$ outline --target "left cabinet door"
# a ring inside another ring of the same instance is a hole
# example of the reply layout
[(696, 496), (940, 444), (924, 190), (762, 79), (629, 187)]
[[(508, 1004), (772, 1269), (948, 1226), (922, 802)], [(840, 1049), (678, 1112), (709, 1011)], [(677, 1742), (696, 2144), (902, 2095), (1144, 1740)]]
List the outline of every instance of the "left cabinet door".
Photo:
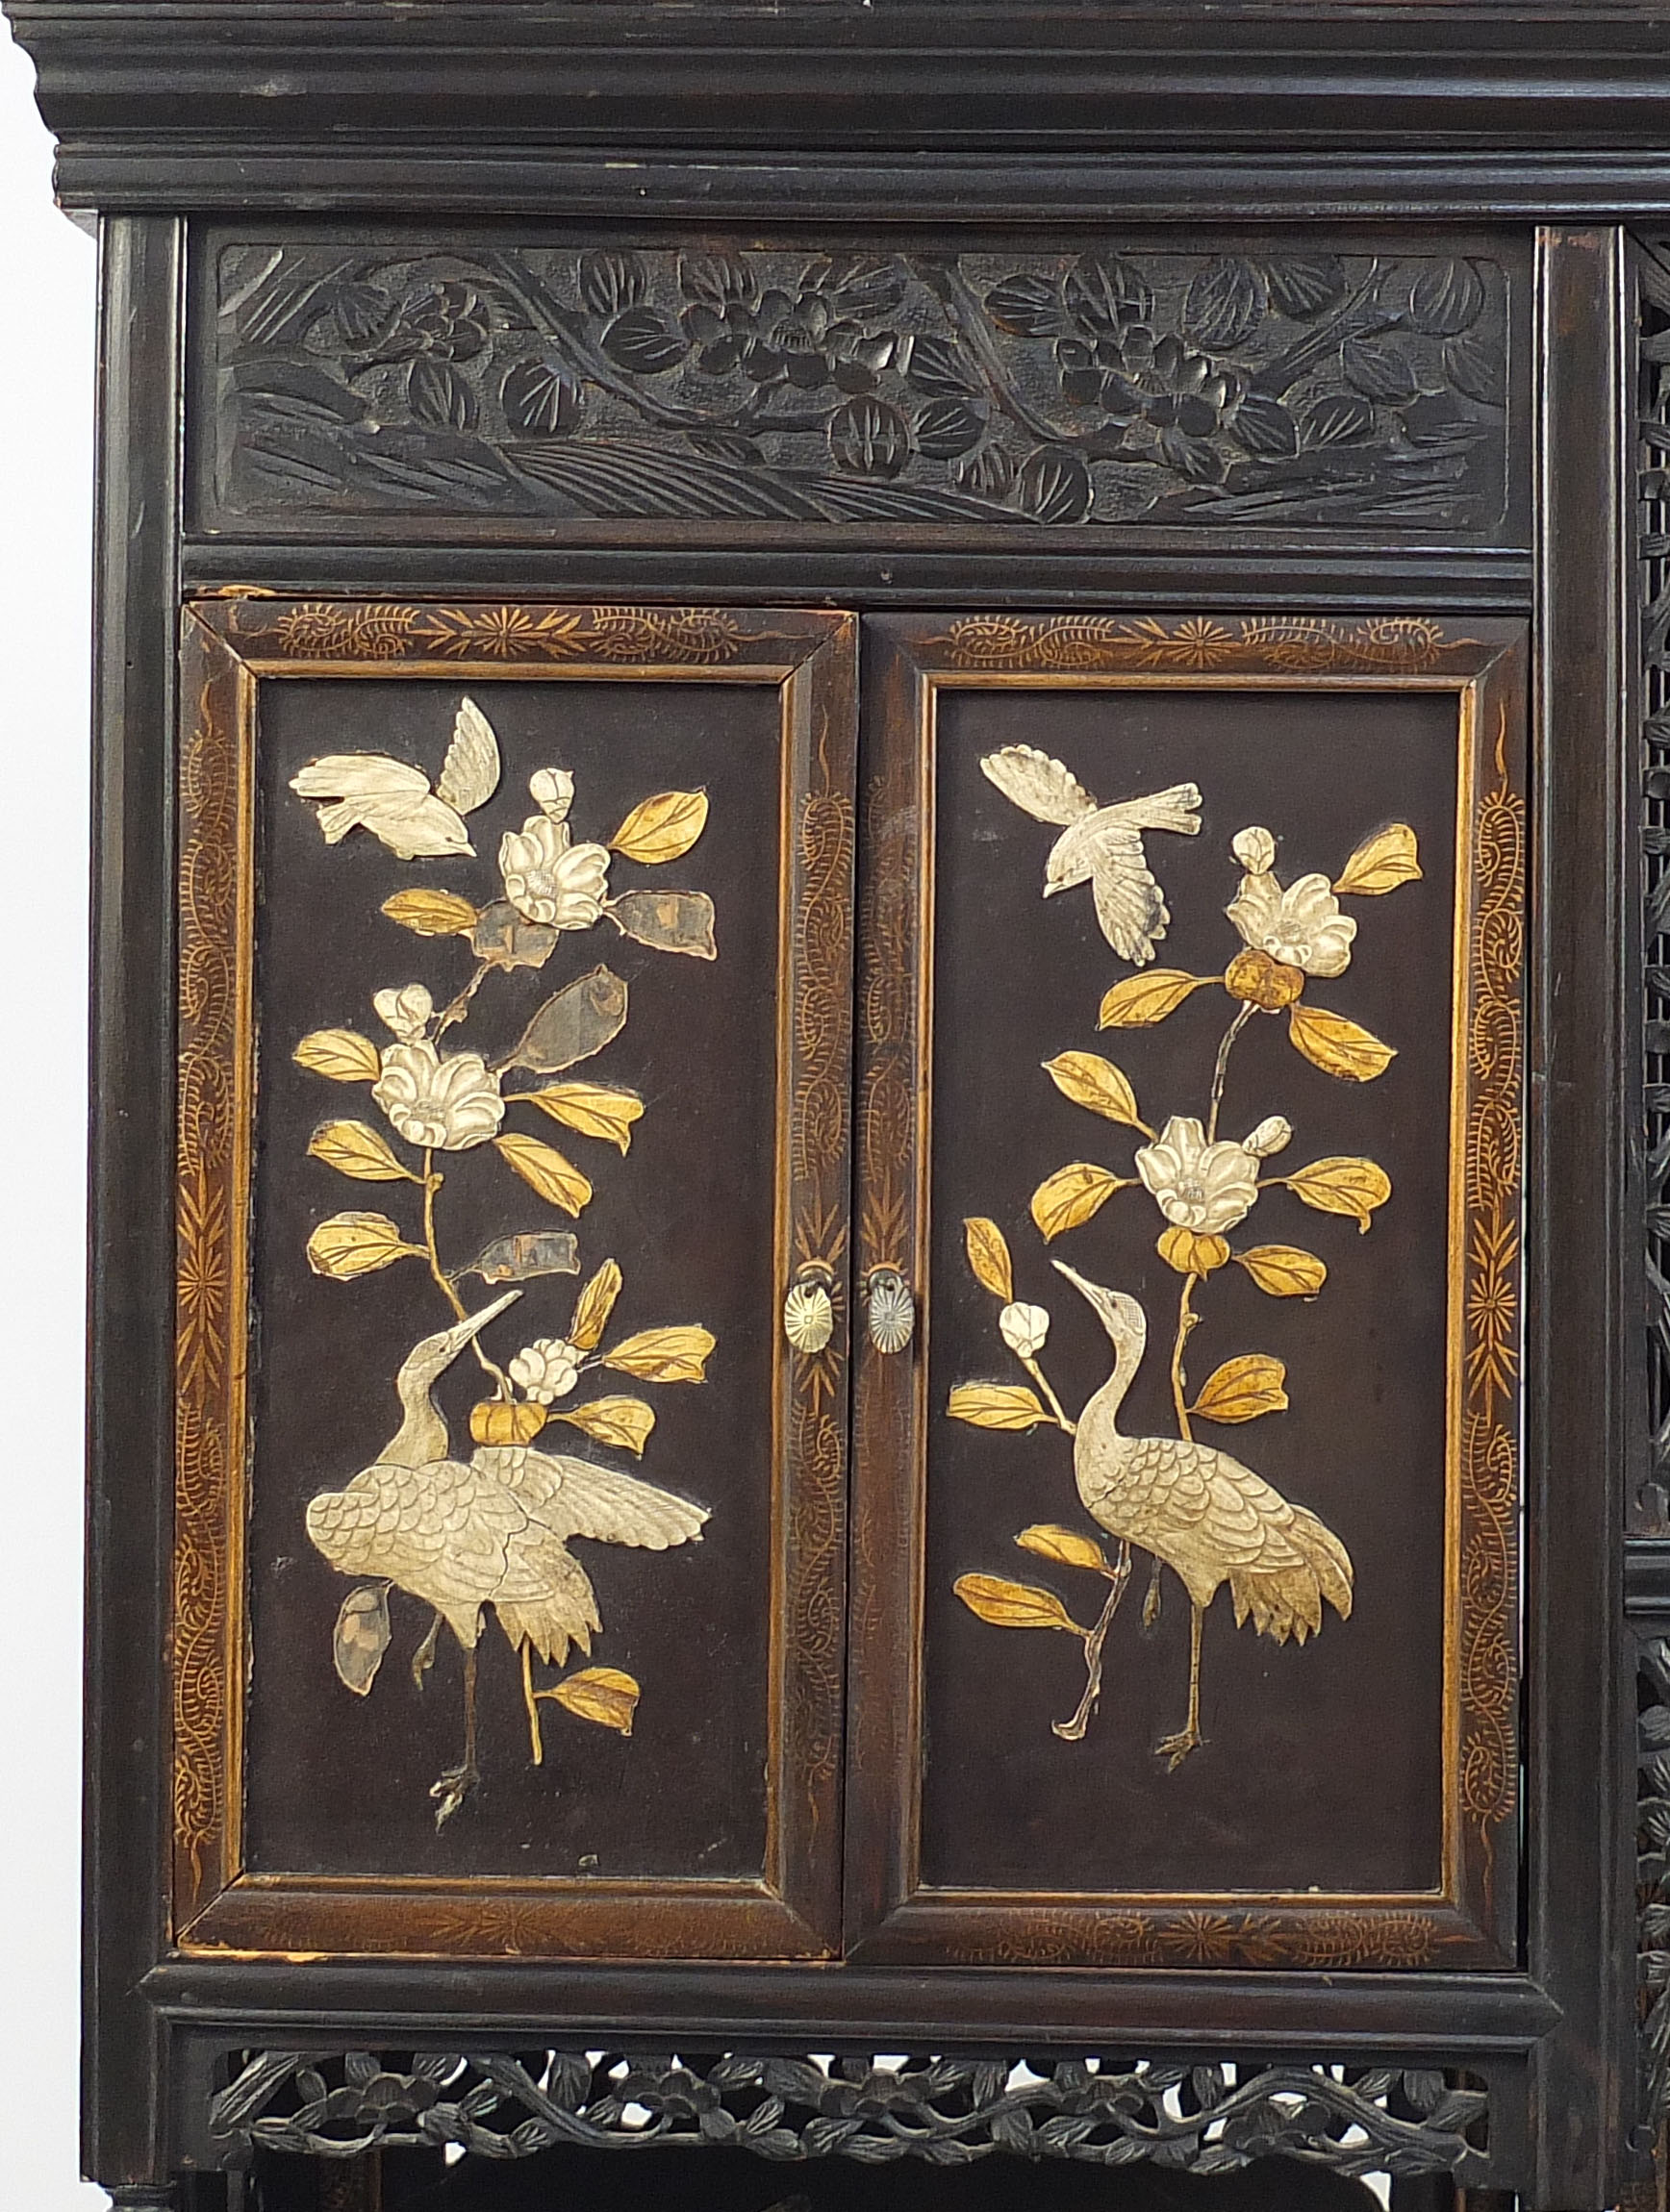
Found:
[(176, 1507), (173, 1591), (173, 1936), (189, 1951), (728, 1957), (824, 1957), (839, 1942), (854, 623), (846, 614), (504, 604), (295, 602), (255, 597), (194, 604), (183, 617)]

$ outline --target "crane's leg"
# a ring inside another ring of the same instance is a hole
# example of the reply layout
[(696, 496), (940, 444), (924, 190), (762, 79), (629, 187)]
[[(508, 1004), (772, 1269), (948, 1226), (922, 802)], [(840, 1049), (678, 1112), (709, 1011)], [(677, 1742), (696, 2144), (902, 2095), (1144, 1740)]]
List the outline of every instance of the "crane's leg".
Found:
[(1170, 1771), (1175, 1771), (1186, 1756), (1202, 1742), (1199, 1722), (1201, 1657), (1203, 1621), (1203, 1608), (1191, 1603), (1191, 1659), (1188, 1718), (1184, 1730), (1162, 1740), (1156, 1747), (1156, 1754), (1168, 1758)]
[(437, 1609), (425, 1637), (414, 1654), (411, 1664), (412, 1676), (417, 1688), (421, 1692), (425, 1686), (425, 1678), (434, 1661), (440, 1630), (444, 1617)]
[(474, 1646), (464, 1648), (465, 1746), (462, 1760), (458, 1766), (443, 1772), (431, 1787), (430, 1796), (438, 1801), (436, 1826), (438, 1831), (460, 1806), (470, 1790), (480, 1778), (476, 1759), (476, 1709), (475, 1704), (477, 1655)]

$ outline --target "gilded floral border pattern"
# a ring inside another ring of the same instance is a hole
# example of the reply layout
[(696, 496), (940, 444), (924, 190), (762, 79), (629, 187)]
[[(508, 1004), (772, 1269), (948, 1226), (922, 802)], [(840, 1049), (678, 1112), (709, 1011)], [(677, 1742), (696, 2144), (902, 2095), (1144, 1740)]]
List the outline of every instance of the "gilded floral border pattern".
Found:
[(200, 680), (194, 721), (183, 748), (181, 771), (180, 970), (177, 1162), (176, 1474), (172, 1610), (173, 1754), (172, 1788), (176, 1913), (185, 1918), (222, 1872), (233, 1728), (227, 1500), (233, 1473), (232, 1455), (241, 1448), (241, 1326), (236, 1304), (235, 1239), (240, 1212), (237, 926), (240, 807), (235, 664), (188, 616), (188, 666)]

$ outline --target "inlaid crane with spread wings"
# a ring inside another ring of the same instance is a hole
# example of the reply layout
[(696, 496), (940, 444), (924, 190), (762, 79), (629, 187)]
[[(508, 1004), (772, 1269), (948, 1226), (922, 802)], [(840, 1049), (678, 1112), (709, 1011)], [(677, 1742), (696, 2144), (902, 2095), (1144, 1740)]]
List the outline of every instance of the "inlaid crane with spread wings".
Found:
[(1194, 783), (1182, 783), (1148, 796), (1100, 806), (1064, 764), (1030, 746), (1010, 745), (981, 758), (981, 771), (1009, 800), (1039, 820), (1063, 827), (1046, 866), (1045, 897), (1090, 881), (1098, 919), (1104, 937), (1120, 957), (1138, 967), (1151, 963), (1171, 917), (1159, 886), (1147, 864), (1142, 834), (1159, 828), (1194, 837), (1200, 830), (1201, 791)]
[(439, 1776), (431, 1791), (441, 1827), (479, 1779), (475, 1701), (477, 1647), (489, 1603), (520, 1662), (536, 1758), (540, 1750), (538, 1704), (532, 1678), (532, 1654), (560, 1667), (571, 1643), (588, 1654), (601, 1621), (592, 1582), (567, 1545), (576, 1537), (659, 1550), (699, 1539), (708, 1510), (649, 1483), (571, 1455), (544, 1453), (524, 1445), (483, 1445), (465, 1463), (452, 1458), (446, 1423), (431, 1395), (436, 1380), (486, 1324), (521, 1295), (513, 1291), (468, 1319), (417, 1344), (395, 1377), (404, 1419), (392, 1439), (342, 1491), (318, 1493), (307, 1507), (306, 1525), (312, 1543), (342, 1574), (379, 1577), (434, 1607), (434, 1621), (413, 1664), (421, 1684), (443, 1621), (451, 1629), (464, 1654), (465, 1742), (461, 1761)]

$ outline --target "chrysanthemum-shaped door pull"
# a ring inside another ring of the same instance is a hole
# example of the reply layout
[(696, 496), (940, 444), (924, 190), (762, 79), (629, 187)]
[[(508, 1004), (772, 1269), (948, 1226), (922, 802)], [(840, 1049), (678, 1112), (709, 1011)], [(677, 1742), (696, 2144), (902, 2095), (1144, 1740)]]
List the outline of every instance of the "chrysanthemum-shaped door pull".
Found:
[(901, 1351), (909, 1345), (915, 1329), (916, 1310), (914, 1295), (897, 1268), (879, 1268), (871, 1271), (866, 1284), (870, 1339), (878, 1350), (890, 1354)]
[(809, 1356), (822, 1352), (830, 1342), (835, 1322), (828, 1269), (817, 1266), (801, 1267), (785, 1296), (781, 1317), (786, 1339), (795, 1350)]

